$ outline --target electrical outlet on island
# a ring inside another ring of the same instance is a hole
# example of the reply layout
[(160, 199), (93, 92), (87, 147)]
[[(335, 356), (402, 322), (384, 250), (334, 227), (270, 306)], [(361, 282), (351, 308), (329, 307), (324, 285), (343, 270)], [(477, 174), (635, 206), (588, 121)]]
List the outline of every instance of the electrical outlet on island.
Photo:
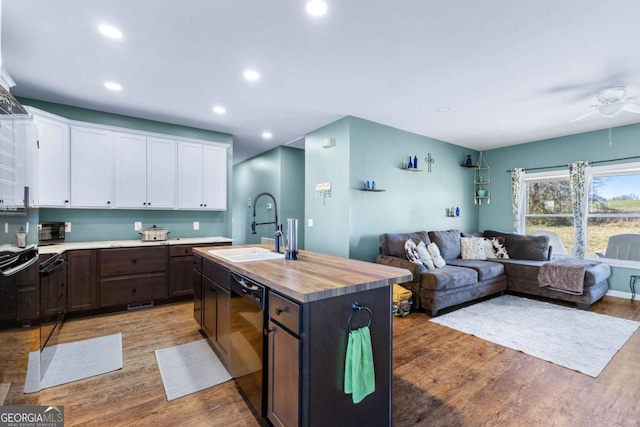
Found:
[(193, 229), (195, 230), (199, 230), (200, 227), (199, 222), (195, 221), (194, 223), (193, 221)]

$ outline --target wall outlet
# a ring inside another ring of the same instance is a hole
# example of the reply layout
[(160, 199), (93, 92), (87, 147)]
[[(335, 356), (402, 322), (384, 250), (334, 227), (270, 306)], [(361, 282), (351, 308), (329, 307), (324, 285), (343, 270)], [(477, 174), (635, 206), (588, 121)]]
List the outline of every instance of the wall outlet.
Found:
[(193, 221), (193, 229), (195, 230), (199, 230), (200, 227), (199, 222), (195, 221), (194, 223)]
[(8, 233), (8, 224), (9, 223), (5, 222), (5, 227), (4, 227), (5, 229), (5, 233)]
[(267, 203), (266, 206), (266, 207), (268, 210), (272, 209), (272, 205), (271, 203)]
[(313, 227), (313, 219), (309, 218), (308, 221), (308, 227)]
[(247, 200), (247, 207), (251, 207), (252, 205), (252, 200), (253, 199), (249, 198)]
[(134, 229), (135, 231), (139, 231), (142, 227), (142, 222), (138, 221), (135, 221), (134, 224)]
[(71, 222), (65, 222), (65, 232), (71, 232)]

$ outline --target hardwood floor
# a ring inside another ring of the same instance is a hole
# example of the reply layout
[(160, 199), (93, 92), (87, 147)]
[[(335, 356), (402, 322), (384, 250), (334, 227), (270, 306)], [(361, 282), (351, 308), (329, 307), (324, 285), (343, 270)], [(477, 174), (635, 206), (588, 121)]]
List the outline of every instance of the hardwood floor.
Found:
[[(393, 426), (640, 426), (640, 330), (636, 332), (598, 377), (593, 378), (430, 322), (424, 313), (414, 313), (404, 318), (394, 318)], [(5, 405), (65, 405), (66, 425), (207, 426), (259, 426), (232, 381), (167, 403), (155, 359), (154, 350), (195, 341), (202, 338), (192, 317), (192, 304), (183, 303), (144, 310), (92, 318), (68, 321), (61, 332), (60, 342), (68, 342), (122, 332), (124, 366), (122, 370), (26, 395), (22, 393), (29, 350), (37, 338), (36, 331), (5, 331), (0, 334), (0, 383), (12, 382)], [(592, 307), (592, 311), (640, 321), (640, 302), (606, 297)]]

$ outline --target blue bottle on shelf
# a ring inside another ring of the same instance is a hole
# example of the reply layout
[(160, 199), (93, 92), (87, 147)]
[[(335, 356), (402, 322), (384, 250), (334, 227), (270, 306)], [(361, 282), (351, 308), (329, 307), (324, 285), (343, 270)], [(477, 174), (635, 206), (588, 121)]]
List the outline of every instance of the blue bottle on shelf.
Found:
[(376, 188), (375, 181), (372, 181), (371, 185), (371, 189), (375, 190)]
[(418, 167), (417, 163), (418, 161), (417, 156), (414, 156), (414, 158), (413, 167), (417, 169)]
[(460, 216), (460, 211), (459, 207), (456, 207), (455, 212), (455, 216), (458, 217)]
[(411, 168), (413, 168), (412, 158), (410, 156), (409, 159), (408, 166), (409, 170)]

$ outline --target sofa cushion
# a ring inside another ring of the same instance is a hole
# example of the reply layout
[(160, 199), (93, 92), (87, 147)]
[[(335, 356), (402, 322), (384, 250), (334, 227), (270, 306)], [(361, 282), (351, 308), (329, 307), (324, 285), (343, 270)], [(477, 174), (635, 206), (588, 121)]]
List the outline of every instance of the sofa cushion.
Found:
[(406, 259), (405, 249), (404, 248), (405, 242), (409, 239), (413, 240), (416, 244), (423, 240), (427, 245), (430, 241), (426, 231), (418, 231), (420, 232), (406, 233), (393, 233), (381, 234), (379, 238), (383, 255), (388, 255)]
[(474, 270), (477, 272), (479, 281), (491, 279), (501, 276), (505, 274), (505, 268), (501, 263), (497, 262), (477, 260), (454, 259), (454, 260), (447, 260), (448, 265), (469, 268)]
[[(538, 273), (541, 266), (546, 263), (545, 261), (517, 260), (499, 260), (500, 263), (504, 265), (505, 271), (508, 276), (517, 276), (518, 280), (538, 284)], [(609, 278), (611, 271), (610, 266), (605, 263), (598, 263), (598, 264), (588, 267), (585, 273), (584, 286), (586, 287), (596, 285)]]
[(434, 264), (433, 260), (427, 249), (426, 245), (422, 240), (417, 246), (417, 251), (422, 262), (425, 267), (430, 270), (434, 270), (436, 268)]
[(446, 263), (443, 257), (442, 257), (438, 247), (434, 242), (432, 242), (427, 245), (427, 250), (432, 260), (435, 267), (436, 268), (440, 268), (445, 267)]
[(484, 243), (485, 239), (477, 237), (460, 237), (461, 247), (461, 258), (468, 260), (486, 260), (486, 256), (484, 248)]
[(476, 271), (470, 268), (466, 268), (448, 265), (434, 270), (430, 270), (422, 275), (421, 287), (431, 290), (449, 290), (463, 287), (477, 283), (478, 279), (478, 275)]
[(492, 230), (485, 230), (484, 234), (486, 238), (504, 237), (505, 241), (505, 245), (510, 259), (545, 261), (549, 260), (549, 240), (548, 236), (543, 236), (523, 235), (510, 233), (506, 233)]
[(417, 247), (414, 241), (410, 239), (407, 239), (405, 243), (405, 253), (406, 259), (413, 263), (422, 264), (422, 262), (418, 253), (417, 248)]
[(448, 230), (446, 231), (429, 231), (428, 234), (430, 241), (436, 243), (444, 260), (460, 258), (461, 252), (460, 239), (461, 235), (458, 230)]

